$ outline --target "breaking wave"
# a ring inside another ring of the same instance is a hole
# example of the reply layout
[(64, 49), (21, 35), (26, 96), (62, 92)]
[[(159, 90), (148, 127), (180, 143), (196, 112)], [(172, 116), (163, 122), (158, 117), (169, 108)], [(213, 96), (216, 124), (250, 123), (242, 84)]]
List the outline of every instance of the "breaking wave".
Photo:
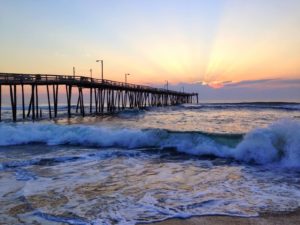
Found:
[(0, 124), (0, 146), (22, 145), (36, 143), (42, 143), (48, 145), (78, 145), (96, 147), (114, 147), (130, 149), (143, 148), (157, 148), (161, 149), (170, 148), (174, 148), (179, 152), (201, 156), (206, 155), (212, 155), (218, 157), (231, 158), (249, 163), (264, 164), (269, 164), (276, 163), (286, 167), (300, 167), (300, 122), (289, 120), (281, 120), (269, 126), (270, 127), (256, 129), (244, 135), (240, 134), (230, 134), (226, 135), (195, 132), (173, 132), (161, 129), (140, 129), (118, 128), (104, 127), (85, 125), (58, 125), (49, 123), (37, 124)]

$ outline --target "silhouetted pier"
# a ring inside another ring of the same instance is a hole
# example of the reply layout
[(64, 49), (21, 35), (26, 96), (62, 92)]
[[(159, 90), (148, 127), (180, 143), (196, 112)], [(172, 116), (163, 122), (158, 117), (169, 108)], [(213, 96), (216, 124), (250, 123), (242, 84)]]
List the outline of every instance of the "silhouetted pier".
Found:
[[(42, 117), (42, 112), (39, 105), (39, 90), (42, 86), (46, 91), (47, 95), (48, 111), (49, 118), (56, 118), (58, 113), (58, 107), (59, 87), (65, 87), (67, 113), (69, 117), (76, 113), (84, 116), (88, 114), (95, 114), (112, 113), (119, 110), (123, 110), (127, 108), (142, 108), (152, 106), (164, 106), (198, 102), (198, 93), (187, 93), (141, 85), (119, 82), (103, 79), (98, 79), (82, 76), (51, 75), (41, 74), (28, 74), (6, 73), (0, 73), (0, 122), (1, 120), (2, 98), (2, 86), (8, 86), (10, 98), (12, 115), (12, 120), (17, 122), (17, 107), (21, 108), (22, 112), (21, 119), (31, 118), (33, 120), (38, 119)], [(29, 105), (25, 108), (25, 97), (24, 90), (26, 86), (30, 87)], [(78, 91), (76, 95), (77, 101), (75, 113), (72, 110), (72, 99), (74, 91)], [(88, 106), (87, 108), (83, 100), (89, 98)], [(22, 92), (18, 101), (18, 91)], [(89, 91), (82, 91), (87, 88)], [(83, 95), (90, 95), (85, 97)]]

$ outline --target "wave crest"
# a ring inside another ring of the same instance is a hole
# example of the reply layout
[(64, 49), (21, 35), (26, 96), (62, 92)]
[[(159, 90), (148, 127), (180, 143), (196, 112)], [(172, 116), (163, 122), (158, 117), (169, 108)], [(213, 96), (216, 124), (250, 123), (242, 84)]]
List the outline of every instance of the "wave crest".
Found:
[(300, 123), (296, 121), (288, 120), (283, 120), (273, 124), (266, 128), (256, 129), (250, 132), (245, 136), (243, 141), (236, 147), (234, 154), (236, 159), (241, 160), (248, 162), (252, 161), (256, 163), (263, 164), (278, 162), (287, 167), (300, 167)]
[(116, 147), (129, 149), (154, 147), (159, 148), (174, 148), (180, 152), (196, 155), (213, 155), (219, 157), (227, 157), (246, 162), (261, 164), (279, 163), (285, 167), (300, 167), (300, 122), (289, 120), (284, 120), (275, 123), (266, 128), (262, 128), (256, 129), (246, 134), (242, 140), (234, 147), (230, 146), (233, 140), (238, 140), (236, 135), (225, 135), (221, 137), (222, 141), (220, 142), (220, 135), (190, 132), (170, 132), (166, 130), (158, 129), (146, 129), (142, 130), (136, 129), (99, 127), (87, 125), (66, 125), (44, 124), (0, 124), (0, 146), (18, 145), (36, 143), (43, 143), (49, 145), (76, 145), (100, 147)]

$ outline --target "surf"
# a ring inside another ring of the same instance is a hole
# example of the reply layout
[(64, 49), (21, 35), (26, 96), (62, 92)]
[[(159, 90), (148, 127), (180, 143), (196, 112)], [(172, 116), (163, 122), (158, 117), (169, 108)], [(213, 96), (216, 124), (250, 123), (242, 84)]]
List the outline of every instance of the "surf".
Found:
[(108, 127), (89, 125), (61, 125), (50, 123), (42, 123), (34, 124), (30, 123), (18, 124), (0, 124), (0, 146), (28, 145), (36, 143), (48, 145), (52, 146), (57, 145), (66, 145), (83, 146), (99, 148), (115, 147), (125, 149), (151, 148), (166, 149), (172, 148), (181, 153), (191, 154), (199, 156), (210, 155), (223, 158), (232, 158), (239, 161), (264, 165), (277, 163), (284, 167), (291, 167), (300, 168), (300, 122), (286, 119), (278, 121), (265, 128), (257, 128), (245, 134), (223, 134), (200, 132), (183, 132), (171, 131), (164, 129), (148, 129), (126, 128)]

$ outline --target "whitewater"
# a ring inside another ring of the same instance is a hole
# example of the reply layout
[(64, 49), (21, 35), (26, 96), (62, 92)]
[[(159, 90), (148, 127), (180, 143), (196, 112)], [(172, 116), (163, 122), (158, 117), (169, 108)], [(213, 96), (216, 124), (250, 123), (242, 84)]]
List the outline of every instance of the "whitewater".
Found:
[(15, 124), (7, 122), (0, 124), (0, 180), (2, 184), (0, 188), (0, 223), (8, 224), (23, 223), (30, 224), (36, 221), (42, 223), (93, 224), (131, 224), (148, 223), (173, 218), (183, 218), (202, 215), (222, 215), (247, 217), (256, 216), (263, 212), (292, 211), (300, 207), (300, 104), (292, 103), (240, 103), (238, 104), (218, 104), (184, 105), (175, 107), (153, 108), (142, 110), (128, 110), (112, 116), (92, 116), (84, 118), (75, 117), (71, 119), (61, 118), (55, 121), (24, 122)]

